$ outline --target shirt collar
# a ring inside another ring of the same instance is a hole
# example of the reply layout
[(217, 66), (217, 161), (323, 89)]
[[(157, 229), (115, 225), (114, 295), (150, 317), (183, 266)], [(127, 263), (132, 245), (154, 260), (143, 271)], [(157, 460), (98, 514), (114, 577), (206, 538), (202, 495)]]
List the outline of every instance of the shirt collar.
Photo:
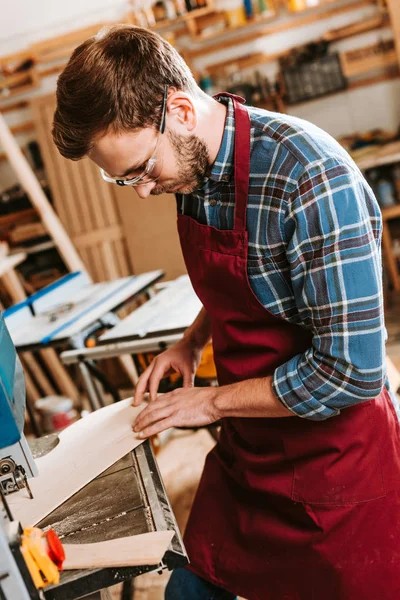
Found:
[(233, 102), (231, 98), (222, 96), (217, 100), (227, 105), (227, 111), (224, 132), (220, 148), (216, 158), (211, 168), (209, 179), (216, 182), (229, 180), (233, 172), (234, 150), (234, 131), (235, 127), (234, 110)]

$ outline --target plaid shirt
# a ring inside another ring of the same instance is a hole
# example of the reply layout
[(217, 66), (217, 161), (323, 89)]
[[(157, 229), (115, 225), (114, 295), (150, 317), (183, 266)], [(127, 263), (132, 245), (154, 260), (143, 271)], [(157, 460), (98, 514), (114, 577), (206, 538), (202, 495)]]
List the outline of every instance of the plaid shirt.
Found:
[[(380, 244), (381, 240), (381, 214), (373, 193), (355, 164), (338, 143), (326, 133), (309, 123), (293, 117), (248, 107), (251, 129), (251, 154), (247, 222), (249, 240), (247, 269), (251, 287), (262, 305), (274, 315), (308, 329), (313, 335), (312, 347), (303, 354), (294, 357), (276, 369), (273, 378), (273, 387), (277, 396), (285, 406), (300, 417), (315, 420), (323, 420), (338, 414), (342, 408), (376, 397), (385, 382), (385, 341)], [(233, 154), (234, 150), (234, 114), (232, 101), (226, 97), (221, 100), (229, 106), (222, 143), (212, 168), (201, 189), (189, 195), (178, 195), (178, 210), (201, 223), (221, 229), (233, 229), (234, 204)]]

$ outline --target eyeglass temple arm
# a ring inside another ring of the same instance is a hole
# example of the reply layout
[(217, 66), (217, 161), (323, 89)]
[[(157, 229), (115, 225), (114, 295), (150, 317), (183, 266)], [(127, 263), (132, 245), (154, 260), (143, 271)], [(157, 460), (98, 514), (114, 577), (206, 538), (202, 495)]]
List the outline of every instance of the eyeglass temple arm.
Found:
[(160, 125), (160, 133), (163, 134), (165, 130), (166, 120), (166, 107), (168, 96), (168, 91), (169, 87), (170, 86), (166, 85), (164, 91), (163, 102), (162, 113), (162, 117)]

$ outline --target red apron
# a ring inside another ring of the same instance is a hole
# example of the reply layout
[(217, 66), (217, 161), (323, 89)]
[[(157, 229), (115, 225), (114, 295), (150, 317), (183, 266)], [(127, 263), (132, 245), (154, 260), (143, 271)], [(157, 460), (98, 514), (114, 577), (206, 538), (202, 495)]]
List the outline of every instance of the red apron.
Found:
[[(184, 538), (191, 562), (189, 569), (216, 585), (250, 600), (400, 600), (400, 479), (399, 426), (389, 394), (385, 387), (377, 399), (342, 410), (339, 416), (318, 422), (300, 418), (223, 418), (220, 440), (208, 455)], [(248, 241), (246, 219), (250, 155), (250, 125), (247, 111), (235, 98), (235, 218), (233, 231), (221, 230), (200, 224), (188, 216), (178, 215), (178, 227), (186, 266), (195, 290), (211, 318), (215, 361), (220, 385), (273, 374), (275, 368), (311, 346), (312, 338), (308, 331), (273, 315), (262, 306), (251, 289), (247, 275)]]

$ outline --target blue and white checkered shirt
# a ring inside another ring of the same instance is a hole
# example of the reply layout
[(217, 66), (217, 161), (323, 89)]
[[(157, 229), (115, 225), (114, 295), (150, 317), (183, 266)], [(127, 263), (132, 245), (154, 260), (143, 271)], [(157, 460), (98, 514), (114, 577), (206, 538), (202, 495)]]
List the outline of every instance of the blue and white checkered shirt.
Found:
[[(290, 116), (248, 107), (251, 127), (251, 155), (247, 223), (249, 240), (248, 275), (251, 286), (260, 302), (273, 314), (310, 330), (313, 336), (312, 347), (303, 354), (296, 356), (275, 370), (273, 380), (274, 391), (283, 404), (300, 417), (321, 420), (337, 415), (342, 408), (376, 397), (385, 382), (385, 340), (380, 243), (382, 226), (380, 210), (372, 191), (355, 164), (341, 146), (326, 133), (309, 123)], [(232, 101), (226, 97), (221, 100), (229, 105), (222, 143), (214, 164), (202, 188), (189, 195), (178, 196), (178, 208), (199, 222), (220, 229), (233, 229), (234, 203), (233, 160), (235, 123)]]

